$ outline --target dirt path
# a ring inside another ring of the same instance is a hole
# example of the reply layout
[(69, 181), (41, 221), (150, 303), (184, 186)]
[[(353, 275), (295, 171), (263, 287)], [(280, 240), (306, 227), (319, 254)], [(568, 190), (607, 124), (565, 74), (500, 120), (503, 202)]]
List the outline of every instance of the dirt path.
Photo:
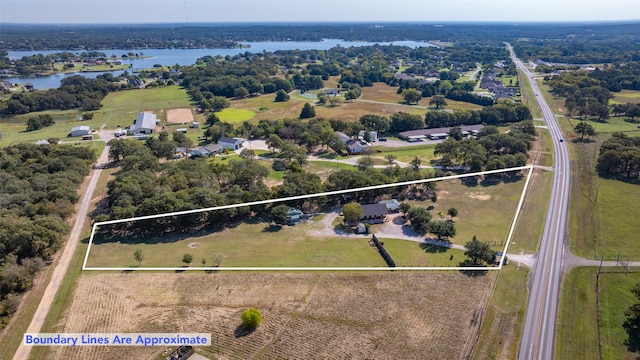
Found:
[[(36, 333), (40, 332), (55, 296), (67, 271), (70, 262), (78, 244), (83, 227), (86, 221), (94, 191), (98, 181), (100, 172), (103, 167), (108, 161), (108, 146), (106, 146), (90, 174), (84, 181), (88, 181), (88, 185), (82, 197), (77, 211), (75, 215), (75, 221), (61, 255), (49, 283), (46, 288), (44, 294), (27, 330), (27, 333)], [(26, 360), (29, 356), (31, 349), (32, 348), (21, 343), (13, 357), (13, 360)]]

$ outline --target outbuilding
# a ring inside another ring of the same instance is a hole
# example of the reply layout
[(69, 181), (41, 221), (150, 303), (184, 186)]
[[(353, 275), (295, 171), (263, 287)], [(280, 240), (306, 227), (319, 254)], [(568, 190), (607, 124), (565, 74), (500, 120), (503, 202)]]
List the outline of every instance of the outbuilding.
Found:
[(150, 134), (154, 132), (156, 128), (157, 120), (156, 114), (148, 112), (140, 112), (137, 117), (134, 124), (129, 128), (129, 133), (133, 135), (140, 134)]
[(222, 145), (223, 148), (225, 148), (229, 149), (233, 151), (240, 149), (243, 145), (244, 139), (238, 138), (234, 138), (222, 137), (218, 139), (218, 144)]
[(71, 137), (79, 137), (91, 134), (91, 130), (89, 126), (78, 126), (72, 128), (70, 134)]

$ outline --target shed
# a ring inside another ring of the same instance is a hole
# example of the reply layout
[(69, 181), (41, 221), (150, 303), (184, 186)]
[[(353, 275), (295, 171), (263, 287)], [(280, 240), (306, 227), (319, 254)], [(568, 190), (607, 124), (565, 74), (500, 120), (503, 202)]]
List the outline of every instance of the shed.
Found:
[(291, 207), (287, 212), (287, 219), (289, 224), (294, 224), (302, 220), (304, 213), (299, 209), (295, 207)]
[(129, 128), (129, 133), (134, 135), (137, 134), (149, 134), (154, 132), (156, 127), (157, 122), (157, 118), (154, 113), (146, 112), (140, 112), (137, 117), (134, 124)]
[(238, 138), (234, 138), (222, 137), (218, 139), (218, 144), (223, 146), (221, 147), (226, 148), (227, 148), (231, 150), (236, 150), (241, 149), (243, 145), (244, 139)]
[(393, 199), (389, 200), (385, 200), (379, 201), (379, 204), (384, 204), (389, 212), (398, 212), (399, 210), (399, 203), (396, 199)]
[(78, 137), (91, 134), (91, 131), (89, 126), (76, 126), (78, 127), (74, 127), (71, 129), (70, 136), (74, 137)]
[(180, 128), (176, 129), (176, 132), (185, 133), (187, 133), (188, 129), (187, 131), (187, 128)]
[[(369, 131), (370, 141), (373, 142), (377, 141), (378, 139), (378, 135), (377, 131)], [(359, 133), (359, 139), (364, 140), (365, 135), (366, 131), (362, 130)]]

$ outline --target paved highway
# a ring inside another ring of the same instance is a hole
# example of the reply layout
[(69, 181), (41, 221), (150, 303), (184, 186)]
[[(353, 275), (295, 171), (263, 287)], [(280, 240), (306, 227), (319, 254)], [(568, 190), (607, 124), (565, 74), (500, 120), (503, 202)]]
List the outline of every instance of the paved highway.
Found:
[(570, 163), (567, 148), (555, 116), (544, 99), (531, 73), (516, 56), (511, 46), (507, 45), (514, 62), (529, 78), (538, 103), (542, 111), (544, 120), (549, 128), (554, 144), (554, 175), (550, 201), (536, 263), (531, 276), (530, 291), (523, 332), (518, 354), (518, 358), (522, 360), (543, 359), (553, 359), (557, 312), (561, 278), (564, 243), (566, 236), (568, 205), (570, 182)]

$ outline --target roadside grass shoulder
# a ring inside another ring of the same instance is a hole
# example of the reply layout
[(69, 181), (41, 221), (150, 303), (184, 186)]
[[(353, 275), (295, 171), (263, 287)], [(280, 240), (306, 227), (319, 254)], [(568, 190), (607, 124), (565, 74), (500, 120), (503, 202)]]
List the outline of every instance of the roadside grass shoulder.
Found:
[(520, 70), (518, 70), (518, 76), (520, 83), (521, 94), (522, 102), (529, 107), (534, 118), (542, 118), (542, 112), (536, 100), (535, 96), (531, 87), (531, 80)]
[(518, 254), (522, 252), (527, 253), (535, 253), (538, 248), (541, 239), (547, 210), (549, 202), (553, 177), (553, 172), (537, 169), (533, 172), (532, 176), (523, 206), (522, 212), (516, 225), (509, 249), (510, 253)]
[(571, 270), (565, 275), (561, 285), (560, 302), (558, 310), (558, 321), (556, 331), (556, 345), (554, 359), (599, 359), (598, 339), (598, 323), (597, 314), (599, 310), (597, 305), (595, 268), (578, 267)]
[(482, 323), (476, 344), (471, 355), (471, 359), (513, 359), (517, 357), (518, 346), (522, 329), (521, 325), (524, 319), (528, 294), (527, 282), (530, 271), (525, 267), (519, 267), (512, 263), (503, 267), (501, 271), (493, 276), (497, 277)]
[[(60, 321), (71, 306), (74, 300), (73, 294), (75, 291), (77, 282), (83, 276), (82, 265), (87, 249), (90, 232), (90, 227), (87, 221), (82, 230), (82, 234), (80, 240), (69, 264), (68, 269), (62, 280), (40, 332), (45, 333), (64, 332), (64, 324)], [(92, 195), (92, 205), (90, 211), (94, 211), (99, 199), (104, 198), (106, 191), (106, 185), (118, 168), (109, 168), (102, 171), (100, 175), (96, 189)], [(43, 346), (37, 346), (32, 348), (29, 359), (38, 360), (51, 358), (51, 354), (52, 348)]]

